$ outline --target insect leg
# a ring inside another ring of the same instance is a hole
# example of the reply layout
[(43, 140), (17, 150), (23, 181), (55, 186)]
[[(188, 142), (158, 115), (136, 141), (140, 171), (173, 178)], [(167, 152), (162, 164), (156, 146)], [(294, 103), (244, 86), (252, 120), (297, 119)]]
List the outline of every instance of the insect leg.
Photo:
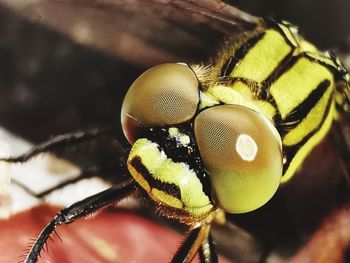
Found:
[[(198, 227), (191, 230), (187, 237), (186, 238), (178, 249), (171, 261), (173, 263), (187, 263), (191, 262), (200, 248), (200, 247), (204, 245), (207, 239), (210, 232), (210, 224), (208, 224), (204, 223)], [(204, 262), (206, 261), (201, 261)]]
[(25, 162), (36, 155), (40, 153), (52, 151), (61, 147), (65, 146), (69, 144), (74, 144), (95, 139), (101, 136), (108, 134), (113, 134), (113, 130), (109, 129), (103, 129), (105, 130), (98, 129), (94, 129), (90, 131), (81, 131), (69, 133), (57, 136), (49, 140), (39, 144), (30, 149), (29, 151), (21, 155), (13, 157), (5, 158), (0, 158), (0, 161), (3, 161), (12, 163), (21, 162)]
[[(44, 199), (46, 196), (55, 191), (63, 188), (69, 185), (74, 184), (82, 180), (87, 179), (94, 177), (98, 175), (101, 178), (108, 179), (110, 178), (106, 178), (108, 173), (113, 171), (113, 174), (116, 178), (115, 173), (116, 170), (117, 172), (118, 167), (112, 166), (107, 168), (102, 168), (94, 166), (84, 169), (83, 171), (76, 176), (72, 178), (63, 181), (54, 186), (40, 192), (36, 192), (32, 191), (29, 187), (19, 181), (15, 180), (17, 179), (12, 179), (12, 183), (16, 184), (17, 185), (23, 189), (29, 194), (34, 197), (40, 199)], [(117, 183), (115, 179), (112, 184), (116, 184), (121, 182), (126, 179), (130, 178), (130, 174), (123, 174), (121, 177), (118, 173), (118, 181)]]
[(134, 191), (136, 187), (136, 183), (133, 181), (127, 181), (126, 183), (114, 186), (103, 191), (78, 202), (65, 209), (61, 210), (52, 220), (42, 231), (39, 235), (26, 258), (24, 262), (27, 263), (33, 263), (37, 262), (37, 259), (47, 240), (50, 236), (55, 230), (58, 225), (71, 223), (77, 219), (81, 217), (86, 216), (95, 212), (103, 207), (121, 200), (129, 195)]
[(218, 258), (215, 247), (213, 241), (212, 235), (209, 233), (208, 237), (204, 240), (200, 248), (199, 252), (200, 258), (200, 262), (205, 263), (216, 263), (218, 262)]

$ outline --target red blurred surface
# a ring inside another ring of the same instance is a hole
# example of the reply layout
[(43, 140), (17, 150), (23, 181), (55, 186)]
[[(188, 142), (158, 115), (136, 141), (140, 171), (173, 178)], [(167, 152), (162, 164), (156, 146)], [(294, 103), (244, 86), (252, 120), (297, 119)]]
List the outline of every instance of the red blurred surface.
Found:
[(350, 206), (348, 203), (345, 207), (329, 216), (322, 224), (306, 245), (292, 258), (291, 263), (322, 263), (326, 262), (337, 263), (348, 263), (349, 259), (346, 254), (350, 247)]
[[(48, 251), (42, 253), (39, 262), (65, 263), (74, 262), (83, 262), (87, 263), (98, 262), (136, 262), (169, 262), (172, 256), (183, 237), (172, 230), (130, 212), (123, 211), (119, 212), (103, 211), (99, 215), (87, 220), (81, 219), (69, 225), (60, 226), (56, 229), (63, 242), (53, 234), (53, 241), (48, 240)], [(51, 219), (59, 209), (57, 208), (42, 205), (25, 212), (17, 214), (10, 219), (0, 221), (0, 231), (1, 235), (0, 242), (0, 262), (4, 263), (9, 262), (17, 262), (23, 260), (25, 252), (30, 246), (31, 241)]]

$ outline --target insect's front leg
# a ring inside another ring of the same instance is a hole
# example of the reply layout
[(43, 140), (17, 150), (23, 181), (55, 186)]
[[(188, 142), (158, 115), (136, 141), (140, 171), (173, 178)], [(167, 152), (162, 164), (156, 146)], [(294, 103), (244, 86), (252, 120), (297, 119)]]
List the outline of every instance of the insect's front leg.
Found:
[(199, 250), (200, 253), (200, 258), (202, 263), (213, 263), (217, 262), (217, 257), (210, 234), (210, 228), (211, 228), (210, 224), (204, 223), (196, 228), (190, 231), (190, 232), (186, 238), (178, 249), (171, 262), (174, 263), (188, 263), (192, 261)]
[(204, 240), (201, 246), (199, 251), (200, 261), (203, 263), (218, 263), (218, 256), (216, 252), (215, 246), (213, 240), (212, 235), (209, 233), (208, 237)]
[(41, 153), (48, 152), (53, 152), (56, 150), (65, 146), (75, 144), (92, 140), (99, 138), (97, 137), (108, 135), (108, 134), (113, 135), (115, 132), (111, 129), (95, 129), (88, 131), (81, 131), (69, 133), (57, 136), (49, 140), (44, 142), (37, 145), (32, 148), (27, 152), (18, 156), (6, 158), (1, 158), (0, 161), (3, 161), (12, 163), (21, 162), (25, 162), (37, 155)]
[(86, 216), (95, 212), (101, 208), (108, 205), (119, 201), (128, 196), (135, 191), (136, 186), (136, 182), (130, 180), (126, 182), (117, 186), (114, 186), (103, 191), (78, 202), (65, 209), (61, 210), (52, 220), (42, 231), (39, 235), (29, 252), (25, 259), (24, 263), (35, 263), (42, 249), (47, 240), (50, 236), (55, 230), (58, 225), (71, 223), (77, 219), (81, 217)]

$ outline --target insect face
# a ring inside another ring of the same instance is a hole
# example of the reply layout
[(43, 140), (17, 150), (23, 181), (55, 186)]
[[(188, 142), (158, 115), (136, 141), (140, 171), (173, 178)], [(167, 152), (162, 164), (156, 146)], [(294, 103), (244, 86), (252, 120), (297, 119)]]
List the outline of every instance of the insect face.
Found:
[(195, 73), (189, 66), (181, 64), (164, 64), (148, 70), (132, 85), (125, 98), (122, 110), (123, 129), (130, 142), (135, 142), (129, 156), (128, 167), (131, 174), (152, 199), (169, 207), (181, 210), (183, 217), (183, 212), (196, 219), (204, 218), (218, 207), (229, 213), (242, 213), (256, 209), (266, 203), (277, 190), (282, 173), (282, 153), (279, 135), (269, 120), (251, 108), (238, 105), (213, 105), (209, 107), (199, 107), (205, 95)]

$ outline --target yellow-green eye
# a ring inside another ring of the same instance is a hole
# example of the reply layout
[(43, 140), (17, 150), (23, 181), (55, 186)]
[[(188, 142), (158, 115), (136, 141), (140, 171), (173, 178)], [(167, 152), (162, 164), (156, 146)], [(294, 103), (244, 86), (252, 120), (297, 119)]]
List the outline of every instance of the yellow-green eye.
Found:
[(135, 140), (137, 130), (141, 123), (146, 126), (161, 126), (182, 123), (192, 118), (196, 112), (199, 101), (198, 79), (192, 70), (186, 64), (164, 64), (151, 68), (141, 75), (132, 85), (129, 89), (124, 99), (122, 109), (121, 116), (124, 133), (131, 143)]
[(274, 129), (273, 125), (269, 125), (267, 119), (263, 117), (258, 113), (246, 107), (235, 105), (224, 105), (210, 108), (199, 113), (195, 120), (195, 134), (201, 157), (204, 165), (209, 173), (212, 184), (212, 193), (213, 199), (216, 205), (231, 213), (242, 213), (254, 210), (266, 203), (274, 194), (278, 188), (282, 172), (282, 156), (281, 145), (278, 133)]

